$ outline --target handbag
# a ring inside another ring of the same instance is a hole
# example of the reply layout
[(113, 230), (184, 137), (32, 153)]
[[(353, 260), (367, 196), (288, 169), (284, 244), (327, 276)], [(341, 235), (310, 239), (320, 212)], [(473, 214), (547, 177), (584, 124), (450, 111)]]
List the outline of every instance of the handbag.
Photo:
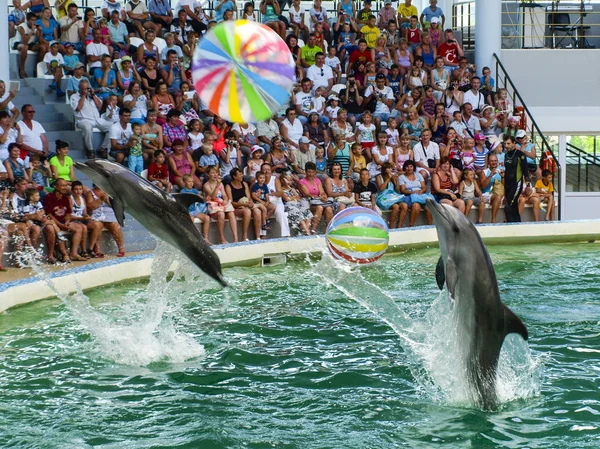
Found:
[(231, 203), (228, 203), (226, 206), (221, 199), (218, 199), (214, 201), (207, 201), (209, 215), (215, 214), (216, 213), (223, 212), (225, 213), (234, 211), (234, 209)]
[(310, 207), (311, 206), (319, 206), (328, 207), (333, 206), (333, 200), (330, 198), (328, 198), (328, 201), (323, 201), (319, 198), (313, 198), (309, 200)]
[(505, 189), (504, 185), (502, 181), (497, 180), (493, 185), (491, 190), (492, 194), (503, 197), (505, 194)]
[(387, 189), (377, 194), (376, 199), (376, 204), (383, 210), (387, 210), (391, 208), (395, 204), (399, 203), (403, 201), (405, 197), (405, 195), (398, 193), (392, 189)]
[(436, 199), (432, 195), (428, 193), (423, 193), (425, 194), (411, 194), (410, 197), (412, 203), (418, 203), (422, 205), (425, 205), (428, 198), (434, 200)]
[(339, 203), (347, 205), (351, 205), (354, 204), (355, 201), (353, 197), (343, 196), (341, 196), (336, 198), (336, 201)]

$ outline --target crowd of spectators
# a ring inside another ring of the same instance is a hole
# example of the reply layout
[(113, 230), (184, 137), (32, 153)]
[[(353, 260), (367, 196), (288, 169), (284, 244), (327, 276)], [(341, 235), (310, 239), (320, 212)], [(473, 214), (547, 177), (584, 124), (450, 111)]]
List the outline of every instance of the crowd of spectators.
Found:
[[(551, 218), (552, 165), (548, 154), (538, 155), (534, 143), (529, 142), (522, 115), (516, 115), (505, 89), (496, 89), (489, 67), (479, 69), (469, 63), (452, 29), (444, 29), (445, 15), (434, 0), (420, 14), (410, 0), (403, 0), (395, 10), (387, 0), (378, 14), (371, 10), (371, 0), (365, 0), (358, 11), (358, 1), (340, 0), (333, 15), (317, 0), (308, 12), (295, 0), (284, 13), (285, 3), (263, 0), (255, 12), (253, 3), (246, 3), (239, 15), (232, 0), (217, 1), (212, 16), (193, 0), (179, 0), (179, 10), (173, 11), (168, 0), (130, 1), (106, 0), (97, 18), (93, 9), (82, 9), (71, 0), (56, 0), (54, 16), (46, 0), (23, 2), (13, 0), (10, 32), (18, 37), (13, 47), (23, 52), (35, 50), (54, 78), (50, 85), (61, 96), (63, 75), (69, 75), (66, 89), (88, 158), (111, 156), (167, 191), (192, 191), (203, 197), (206, 205), (196, 204), (189, 213), (203, 224), (206, 237), (211, 220), (217, 223), (220, 243), (225, 243), (224, 224), (228, 220), (234, 241), (238, 240), (236, 220), (242, 220), (242, 240), (246, 240), (252, 223), (256, 238), (265, 238), (275, 217), (285, 237), (294, 229), (305, 234), (317, 233), (322, 219), (326, 224), (336, 211), (355, 204), (389, 212), (390, 227), (413, 226), (428, 197), (454, 206), (468, 214), (472, 206), (478, 207), (481, 222), (486, 202), (492, 206), (492, 223), (505, 196), (506, 171), (526, 169), (519, 178), (509, 174), (513, 184), (533, 175), (545, 185), (516, 198), (515, 209), (531, 202), (537, 220), (542, 200), (548, 209), (547, 218)], [(190, 68), (192, 55), (204, 32), (219, 22), (237, 17), (260, 21), (285, 38), (295, 61), (297, 82), (289, 102), (269, 120), (255, 124), (232, 124), (213, 114), (192, 89)], [(1, 83), (0, 106), (6, 110), (0, 121), (0, 159), (5, 162), (7, 187), (23, 179), (32, 183), (32, 156), (44, 161), (50, 155), (42, 126), (33, 120), (34, 108), (30, 104), (22, 108), (23, 119), (17, 123), (18, 112)], [(85, 194), (88, 207), (104, 197), (93, 189)], [(48, 172), (50, 180), (76, 181), (71, 169), (66, 177)], [(76, 232), (49, 214), (58, 229)], [(94, 132), (103, 133), (102, 143), (94, 148)], [(137, 47), (131, 44), (133, 36), (143, 39)], [(27, 76), (22, 56), (20, 76)], [(84, 245), (81, 257), (89, 254)]]

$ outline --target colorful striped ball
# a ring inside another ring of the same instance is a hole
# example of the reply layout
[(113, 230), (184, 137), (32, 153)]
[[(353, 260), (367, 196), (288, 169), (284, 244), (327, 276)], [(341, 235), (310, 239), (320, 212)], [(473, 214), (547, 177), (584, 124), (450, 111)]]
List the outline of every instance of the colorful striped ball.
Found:
[(387, 250), (389, 242), (389, 235), (388, 226), (381, 216), (371, 209), (360, 207), (351, 207), (341, 211), (333, 217), (327, 229), (326, 238), (328, 247), (332, 255), (336, 258), (360, 264), (369, 264), (378, 260)]

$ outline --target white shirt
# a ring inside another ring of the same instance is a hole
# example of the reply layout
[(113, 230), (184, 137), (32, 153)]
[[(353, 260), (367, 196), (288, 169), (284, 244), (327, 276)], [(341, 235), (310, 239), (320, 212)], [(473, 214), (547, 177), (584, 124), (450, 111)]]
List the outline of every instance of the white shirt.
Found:
[(463, 96), (463, 103), (471, 103), (473, 110), (480, 109), (480, 110), (485, 106), (485, 102), (484, 95), (478, 91), (475, 95), (470, 89), (469, 91), (465, 92)]
[[(384, 89), (379, 89), (375, 86), (370, 86), (366, 89), (364, 94), (365, 98), (369, 96), (374, 92), (376, 96), (381, 95), (387, 100), (394, 100), (394, 95), (392, 89), (388, 86), (384, 86)], [(390, 114), (390, 109), (384, 102), (377, 99), (376, 103), (375, 114)]]
[[(98, 43), (90, 42), (86, 47), (86, 56), (101, 56), (104, 54), (109, 54), (109, 50), (108, 50), (107, 46), (102, 43)], [(97, 61), (89, 64), (89, 68), (101, 67), (101, 60)]]
[(329, 80), (332, 80), (334, 78), (332, 69), (328, 65), (324, 64), (322, 69), (315, 65), (310, 66), (306, 73), (306, 77), (312, 80), (314, 84), (313, 90), (321, 86), (328, 88), (329, 86)]
[(295, 95), (295, 104), (300, 106), (301, 111), (307, 114), (313, 109), (313, 105), (314, 97), (311, 92), (306, 93), (301, 91)]
[(118, 11), (119, 13), (124, 9), (120, 1), (118, 0), (114, 2), (110, 2), (107, 0), (102, 4), (102, 9), (107, 9), (109, 13), (109, 17), (113, 11)]
[[(131, 119), (141, 119), (146, 117), (148, 110), (147, 103), (147, 99), (145, 95), (140, 95), (137, 100), (134, 106), (131, 110)], [(123, 102), (129, 102), (133, 100), (133, 96), (129, 94), (123, 98)]]
[(332, 69), (340, 67), (341, 65), (340, 59), (336, 56), (335, 56), (332, 58), (331, 59), (328, 55), (326, 58), (325, 56), (325, 64), (332, 68)]
[(299, 8), (299, 12), (295, 10), (295, 6), (291, 5), (289, 9), (289, 12), (291, 16), (292, 22), (293, 23), (299, 24), (303, 24), (302, 15), (306, 13), (304, 9), (301, 5)]
[(60, 35), (60, 41), (65, 42), (77, 43), (81, 41), (79, 30), (84, 27), (83, 20), (75, 18), (75, 22), (68, 30), (64, 31), (63, 28), (70, 24), (74, 20), (67, 16), (64, 16), (57, 21), (59, 25), (61, 30)]
[(111, 126), (109, 133), (110, 139), (116, 140), (119, 145), (125, 145), (133, 133), (131, 128), (131, 124), (129, 122), (124, 130), (119, 122)]
[[(15, 109), (15, 105), (11, 102), (13, 101), (9, 101), (5, 109), (8, 112), (12, 115), (12, 110)], [(0, 103), (5, 101), (8, 97), (10, 94), (11, 93), (7, 91), (1, 98), (0, 96)]]
[[(143, 14), (148, 13), (148, 10), (145, 3), (144, 2), (140, 0), (137, 4), (132, 4), (131, 0), (127, 2), (125, 8), (126, 12), (132, 12), (135, 14)], [(132, 21), (134, 19), (128, 19), (128, 21)], [(148, 19), (150, 18), (148, 15)]]
[[(57, 53), (57, 55), (52, 55), (51, 52), (47, 52), (43, 58), (43, 62), (50, 65), (50, 66), (55, 68), (64, 65), (64, 59), (62, 55), (63, 54)], [(56, 64), (52, 64), (53, 61), (57, 61)]]
[(43, 145), (41, 138), (41, 134), (45, 134), (45, 130), (39, 122), (32, 120), (32, 129), (30, 129), (22, 120), (17, 123), (21, 131), (22, 138), (22, 142), (27, 145), (41, 152), (44, 150)]
[(427, 159), (434, 159), (439, 160), (440, 158), (439, 145), (431, 140), (425, 148), (420, 141), (413, 149), (415, 162), (420, 162), (427, 165)]
[(463, 114), (463, 123), (466, 124), (467, 129), (470, 131), (471, 135), (470, 137), (472, 137), (481, 130), (481, 126), (478, 118), (473, 115), (467, 120)]
[[(8, 136), (4, 144), (0, 144), (0, 162), (4, 162), (9, 156), (8, 146), (12, 143), (16, 142), (18, 137), (18, 133), (15, 128), (10, 128), (8, 132)], [(0, 135), (4, 135), (4, 129), (0, 127)]]
[(299, 119), (295, 119), (293, 124), (286, 118), (281, 125), (287, 129), (288, 133), (288, 139), (297, 144), (299, 143), (299, 139), (303, 136), (303, 126)]
[(85, 99), (83, 106), (79, 112), (76, 109), (82, 96), (78, 93), (76, 93), (70, 97), (70, 104), (74, 112), (74, 116), (76, 121), (83, 120), (91, 120), (96, 122), (100, 116), (98, 109), (93, 99), (89, 98), (89, 97)]

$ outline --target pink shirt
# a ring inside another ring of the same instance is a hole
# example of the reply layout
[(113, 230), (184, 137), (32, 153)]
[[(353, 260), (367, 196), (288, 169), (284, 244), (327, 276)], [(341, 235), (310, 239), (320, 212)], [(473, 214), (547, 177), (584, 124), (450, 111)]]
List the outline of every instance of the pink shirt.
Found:
[(306, 178), (304, 178), (299, 181), (300, 184), (304, 185), (309, 193), (312, 197), (318, 197), (320, 194), (319, 185), (321, 184), (321, 180), (318, 178), (314, 178), (311, 184)]

